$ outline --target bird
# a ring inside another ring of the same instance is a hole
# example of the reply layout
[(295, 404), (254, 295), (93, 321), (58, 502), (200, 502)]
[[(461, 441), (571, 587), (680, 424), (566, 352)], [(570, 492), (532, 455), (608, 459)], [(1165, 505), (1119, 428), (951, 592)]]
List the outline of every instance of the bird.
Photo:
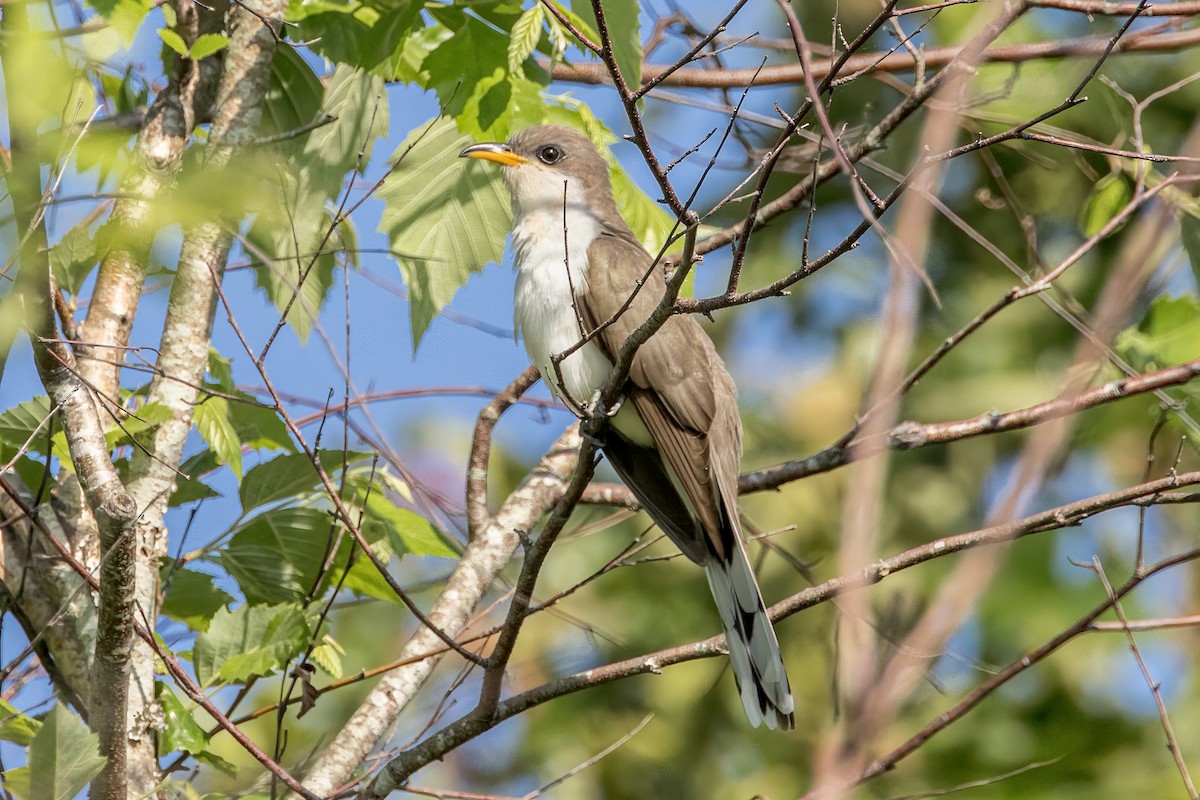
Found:
[[(794, 728), (794, 701), (777, 639), (746, 551), (737, 506), (742, 433), (736, 386), (708, 334), (692, 316), (674, 315), (636, 351), (619, 403), (600, 444), (602, 452), (654, 522), (690, 560), (704, 568), (724, 630), (735, 681), (750, 725), (788, 730)], [(465, 147), (459, 156), (498, 163), (511, 196), (513, 215), (511, 245), (517, 274), (514, 295), (514, 321), (529, 355), (551, 392), (582, 417), (611, 375), (619, 350), (633, 331), (649, 317), (666, 292), (665, 278), (618, 210), (612, 191), (607, 162), (587, 135), (567, 125), (535, 125), (516, 132), (505, 142), (484, 142)], [(569, 350), (605, 323), (599, 332), (556, 364), (553, 358)]]

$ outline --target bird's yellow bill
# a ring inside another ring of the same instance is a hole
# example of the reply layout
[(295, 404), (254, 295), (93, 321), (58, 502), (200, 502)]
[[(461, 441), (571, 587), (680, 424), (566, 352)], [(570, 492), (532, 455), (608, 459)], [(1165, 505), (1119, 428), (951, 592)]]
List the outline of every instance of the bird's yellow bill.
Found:
[(483, 143), (470, 146), (460, 152), (460, 157), (481, 159), (495, 162), (505, 166), (518, 166), (528, 163), (527, 159), (515, 153), (507, 144), (499, 143)]

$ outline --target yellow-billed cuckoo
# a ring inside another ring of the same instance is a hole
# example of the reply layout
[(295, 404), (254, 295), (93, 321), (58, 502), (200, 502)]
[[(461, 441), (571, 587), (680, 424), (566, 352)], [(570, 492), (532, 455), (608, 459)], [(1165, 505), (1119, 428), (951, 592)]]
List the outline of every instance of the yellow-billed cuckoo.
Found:
[[(744, 547), (737, 505), (737, 483), (741, 454), (741, 428), (735, 384), (705, 331), (692, 317), (673, 315), (635, 354), (623, 400), (601, 449), (654, 521), (692, 561), (704, 566), (726, 635), (734, 675), (750, 723), (792, 729), (794, 704), (776, 638)], [(514, 217), (512, 240), (516, 266), (515, 321), (529, 354), (551, 391), (577, 410), (588, 404), (610, 376), (616, 354), (634, 329), (648, 318), (665, 293), (665, 280), (618, 211), (612, 194), (606, 162), (586, 135), (567, 127), (538, 125), (516, 132), (507, 143), (482, 143), (464, 149), (460, 156), (499, 162), (511, 193)], [(551, 361), (619, 312), (628, 301), (630, 306), (598, 335), (555, 367)]]

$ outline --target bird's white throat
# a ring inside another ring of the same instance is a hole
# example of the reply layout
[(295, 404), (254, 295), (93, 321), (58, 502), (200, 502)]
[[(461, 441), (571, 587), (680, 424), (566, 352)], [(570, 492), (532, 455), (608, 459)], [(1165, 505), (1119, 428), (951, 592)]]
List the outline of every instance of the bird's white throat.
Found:
[[(579, 309), (577, 298), (588, 291), (588, 247), (601, 230), (600, 223), (583, 202), (569, 192), (564, 199), (560, 182), (558, 203), (550, 202), (549, 192), (543, 191), (533, 198), (528, 186), (514, 186), (514, 222), (512, 241), (517, 277), (514, 302), (514, 322), (529, 355), (550, 391), (576, 412), (587, 405), (611, 374), (613, 364), (594, 342), (588, 342), (559, 363), (557, 372), (551, 358), (572, 348), (583, 338), (588, 329)], [(626, 437), (642, 445), (653, 442), (641, 419), (631, 407), (623, 406), (611, 422)]]
[(603, 384), (612, 368), (611, 361), (592, 343), (588, 343), (559, 363), (563, 386), (559, 386), (551, 357), (569, 349), (583, 338), (586, 327), (577, 308), (577, 297), (587, 292), (588, 246), (600, 230), (593, 215), (582, 209), (568, 206), (565, 219), (561, 204), (557, 208), (542, 206), (530, 211), (517, 210), (512, 237), (515, 265), (518, 272), (515, 293), (515, 323), (531, 359), (538, 368), (551, 391), (570, 405), (586, 405)]

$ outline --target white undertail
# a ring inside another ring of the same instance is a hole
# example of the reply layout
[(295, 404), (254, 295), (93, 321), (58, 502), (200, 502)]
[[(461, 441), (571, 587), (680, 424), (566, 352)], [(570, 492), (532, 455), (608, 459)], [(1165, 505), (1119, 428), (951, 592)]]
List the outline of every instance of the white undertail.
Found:
[(747, 717), (754, 728), (764, 723), (771, 729), (792, 727), (791, 716), (794, 710), (794, 701), (776, 637), (743, 545), (739, 541), (728, 563), (714, 556), (706, 566), (706, 575), (724, 627), (731, 664)]

